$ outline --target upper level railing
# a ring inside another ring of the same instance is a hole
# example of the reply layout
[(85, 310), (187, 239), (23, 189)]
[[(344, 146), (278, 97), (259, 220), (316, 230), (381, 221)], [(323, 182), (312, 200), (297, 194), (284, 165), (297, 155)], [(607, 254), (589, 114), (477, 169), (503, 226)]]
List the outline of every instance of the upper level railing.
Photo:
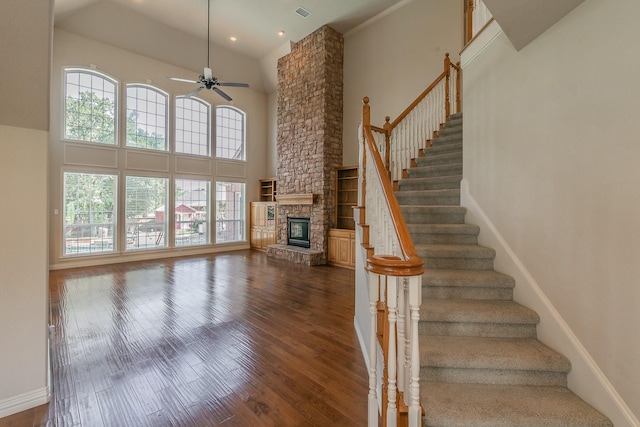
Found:
[(403, 172), (411, 166), (411, 160), (419, 156), (419, 152), (432, 137), (442, 123), (448, 121), (451, 114), (461, 111), (461, 70), (459, 64), (453, 64), (447, 52), (444, 61), (443, 71), (392, 123), (387, 115), (383, 127), (372, 127), (378, 138), (382, 138), (381, 134), (385, 136), (385, 144), (379, 144), (378, 148), (384, 161), (385, 168), (389, 171), (391, 180), (395, 181), (403, 178)]
[(489, 22), (493, 19), (492, 15), (482, 0), (467, 0), (465, 6), (465, 43), (469, 43), (484, 27)]

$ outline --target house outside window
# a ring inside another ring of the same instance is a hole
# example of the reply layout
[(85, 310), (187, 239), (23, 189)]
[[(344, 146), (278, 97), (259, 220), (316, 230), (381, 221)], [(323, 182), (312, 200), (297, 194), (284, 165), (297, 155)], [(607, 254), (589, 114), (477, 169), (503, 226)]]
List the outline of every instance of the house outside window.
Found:
[(131, 176), (126, 176), (125, 205), (126, 250), (137, 250), (144, 249), (148, 250), (165, 248), (167, 244), (166, 234), (167, 230), (167, 217), (165, 213), (167, 205), (168, 179), (164, 178)]
[(210, 244), (210, 182), (204, 180), (182, 179), (175, 179), (175, 201), (174, 205), (175, 229), (175, 246), (192, 246)]
[(246, 143), (246, 132), (245, 113), (236, 108), (228, 106), (218, 106), (216, 109), (216, 158), (245, 161), (246, 157), (245, 149)]
[(102, 74), (89, 70), (69, 68), (65, 70), (64, 76), (65, 88), (65, 97), (63, 135), (64, 139), (115, 145), (117, 141), (116, 135), (117, 111), (117, 86), (116, 81)]
[(62, 254), (66, 256), (79, 255), (89, 255), (105, 253), (111, 253), (115, 251), (116, 202), (117, 198), (117, 175), (89, 173), (65, 172), (63, 179), (64, 208), (63, 239), (64, 245)]

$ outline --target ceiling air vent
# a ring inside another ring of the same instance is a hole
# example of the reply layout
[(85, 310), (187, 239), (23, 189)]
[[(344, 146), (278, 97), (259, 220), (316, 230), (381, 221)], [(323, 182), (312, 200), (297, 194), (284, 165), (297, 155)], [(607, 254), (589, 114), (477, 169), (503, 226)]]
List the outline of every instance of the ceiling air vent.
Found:
[(298, 7), (294, 12), (304, 18), (307, 18), (311, 13), (310, 11), (302, 7)]

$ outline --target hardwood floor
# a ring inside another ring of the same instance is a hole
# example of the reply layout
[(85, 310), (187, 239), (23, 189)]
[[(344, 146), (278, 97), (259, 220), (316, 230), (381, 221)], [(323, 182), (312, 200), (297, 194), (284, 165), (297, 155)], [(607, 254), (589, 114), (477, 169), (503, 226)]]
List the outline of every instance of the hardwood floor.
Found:
[(137, 426), (366, 426), (368, 381), (366, 369), (354, 330), (354, 274), (351, 270), (328, 266), (307, 267), (272, 259), (258, 251), (241, 251), (221, 254), (50, 272), (51, 321), (54, 326), (51, 343), (52, 398), (50, 403), (0, 420), (0, 426), (81, 426), (86, 427)]

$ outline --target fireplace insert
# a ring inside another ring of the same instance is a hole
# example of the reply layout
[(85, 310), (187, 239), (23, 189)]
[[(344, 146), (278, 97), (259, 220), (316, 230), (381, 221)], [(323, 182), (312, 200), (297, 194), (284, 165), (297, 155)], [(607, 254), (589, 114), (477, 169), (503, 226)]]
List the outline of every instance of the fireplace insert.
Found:
[(310, 218), (292, 217), (287, 217), (287, 235), (288, 239), (287, 241), (288, 245), (298, 246), (305, 248), (310, 248)]

